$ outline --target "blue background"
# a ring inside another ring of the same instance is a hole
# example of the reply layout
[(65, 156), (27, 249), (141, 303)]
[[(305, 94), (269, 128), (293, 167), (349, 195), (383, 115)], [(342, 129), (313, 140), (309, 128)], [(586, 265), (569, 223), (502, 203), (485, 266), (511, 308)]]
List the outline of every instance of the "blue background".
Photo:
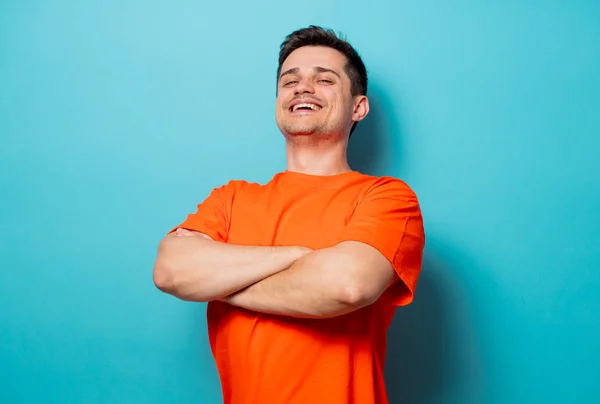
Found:
[(397, 176), (408, 182), (420, 197), (428, 236), (424, 271), (414, 304), (400, 310), (392, 326), (386, 376), (392, 403), (600, 403), (600, 73), (600, 4), (595, 1), (345, 1), (294, 2), (106, 1), (100, 2), (3, 0), (0, 6), (0, 333), (0, 403), (220, 403), (220, 385), (207, 342), (204, 305), (181, 302), (156, 290), (150, 277), (157, 244), (166, 231), (186, 217), (211, 190), (232, 178), (263, 182), (285, 167), (284, 144), (273, 119), (278, 45), (287, 33), (309, 24), (321, 24), (342, 31), (359, 50), (369, 70), (372, 112), (351, 139), (350, 156), (353, 169)]

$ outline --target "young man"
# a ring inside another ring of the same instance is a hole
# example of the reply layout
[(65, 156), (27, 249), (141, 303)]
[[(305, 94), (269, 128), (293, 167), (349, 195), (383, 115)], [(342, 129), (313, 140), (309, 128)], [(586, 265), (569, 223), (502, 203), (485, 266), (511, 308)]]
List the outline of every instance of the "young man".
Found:
[(410, 303), (420, 274), (425, 235), (417, 196), (405, 183), (395, 178), (370, 176), (351, 170), (346, 159), (347, 144), (355, 125), (368, 114), (367, 75), (362, 60), (350, 44), (340, 39), (331, 31), (313, 26), (291, 33), (282, 44), (279, 59), (276, 111), (277, 124), (286, 139), (287, 170), (276, 174), (266, 185), (234, 180), (214, 190), (187, 219), (161, 240), (154, 269), (154, 282), (160, 290), (187, 301), (208, 302), (207, 317), (210, 343), (221, 379), (225, 404), (387, 404), (383, 375), (387, 331), (396, 307)]

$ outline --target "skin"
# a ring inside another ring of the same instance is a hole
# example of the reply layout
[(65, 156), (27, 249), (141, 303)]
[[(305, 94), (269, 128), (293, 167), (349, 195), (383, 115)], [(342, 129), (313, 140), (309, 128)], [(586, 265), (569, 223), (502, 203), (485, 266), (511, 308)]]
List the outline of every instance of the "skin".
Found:
[[(304, 318), (324, 318), (342, 315), (372, 304), (397, 278), (389, 261), (373, 247), (360, 242), (346, 241), (329, 248), (313, 251), (303, 247), (259, 247), (231, 245), (212, 240), (206, 234), (180, 229), (162, 239), (154, 268), (154, 281), (158, 288), (183, 300), (204, 302), (218, 300), (254, 311)], [(346, 153), (350, 130), (353, 124), (365, 118), (370, 110), (367, 96), (351, 95), (351, 83), (345, 69), (346, 57), (332, 48), (307, 46), (293, 51), (282, 65), (276, 102), (276, 122), (286, 140), (287, 170), (314, 175), (333, 175), (350, 171)], [(320, 105), (318, 110), (292, 112), (289, 107), (299, 100)]]
[[(330, 175), (350, 171), (346, 153), (350, 130), (353, 124), (365, 118), (370, 110), (367, 96), (351, 94), (351, 81), (345, 70), (346, 57), (336, 50), (326, 47), (307, 46), (298, 49), (291, 53), (282, 65), (276, 103), (276, 123), (286, 139), (286, 153), (288, 164), (288, 170), (317, 175)], [(318, 102), (322, 107), (319, 111), (290, 112), (291, 103), (299, 99)]]

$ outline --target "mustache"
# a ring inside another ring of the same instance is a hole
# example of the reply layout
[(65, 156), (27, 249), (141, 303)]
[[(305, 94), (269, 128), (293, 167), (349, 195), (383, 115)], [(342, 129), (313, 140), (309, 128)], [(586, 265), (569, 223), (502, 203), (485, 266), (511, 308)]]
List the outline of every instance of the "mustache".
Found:
[(309, 100), (318, 102), (322, 107), (326, 106), (326, 102), (323, 100), (313, 96), (301, 95), (293, 98), (286, 103), (286, 107), (289, 107), (290, 104), (298, 100)]

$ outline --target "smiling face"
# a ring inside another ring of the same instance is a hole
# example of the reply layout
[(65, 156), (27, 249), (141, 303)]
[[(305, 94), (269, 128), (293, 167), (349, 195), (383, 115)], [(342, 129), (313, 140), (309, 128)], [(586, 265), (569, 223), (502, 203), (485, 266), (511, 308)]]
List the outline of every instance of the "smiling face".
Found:
[(345, 70), (346, 58), (343, 54), (332, 48), (319, 46), (305, 46), (295, 50), (290, 54), (282, 65), (278, 85), (278, 94), (276, 104), (276, 119), (278, 127), (286, 137), (313, 135), (330, 135), (347, 136), (353, 123), (363, 119), (368, 112), (368, 102), (365, 96), (351, 96), (351, 82)]

